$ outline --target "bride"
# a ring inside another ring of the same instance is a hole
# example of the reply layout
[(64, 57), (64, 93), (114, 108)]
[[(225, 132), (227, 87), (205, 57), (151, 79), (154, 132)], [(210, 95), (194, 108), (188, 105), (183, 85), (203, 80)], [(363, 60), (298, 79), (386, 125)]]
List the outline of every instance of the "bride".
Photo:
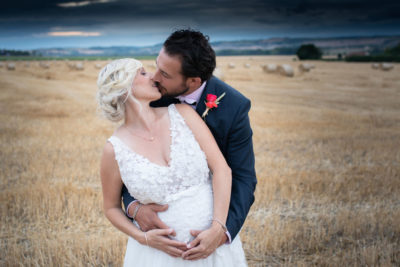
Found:
[[(100, 109), (107, 119), (115, 122), (123, 120), (123, 124), (117, 128), (104, 147), (101, 161), (100, 172), (103, 194), (105, 215), (115, 227), (129, 236), (124, 262), (124, 266), (247, 266), (239, 235), (231, 244), (209, 249), (215, 252), (208, 257), (200, 253), (195, 246), (185, 253), (190, 261), (182, 258), (180, 252), (176, 247), (185, 247), (192, 239), (190, 229), (206, 230), (210, 237), (215, 236), (220, 231), (226, 231), (225, 223), (227, 218), (231, 189), (231, 171), (207, 126), (191, 107), (179, 104), (161, 108), (152, 108), (149, 103), (160, 98), (161, 94), (149, 75), (144, 69), (140, 61), (133, 59), (119, 59), (110, 63), (100, 71), (97, 83), (98, 87), (97, 98)], [(140, 230), (139, 226), (128, 219), (121, 208), (121, 190), (124, 183), (129, 193), (142, 203), (168, 204), (168, 210), (158, 213), (160, 217), (171, 229), (157, 229), (144, 232)]]

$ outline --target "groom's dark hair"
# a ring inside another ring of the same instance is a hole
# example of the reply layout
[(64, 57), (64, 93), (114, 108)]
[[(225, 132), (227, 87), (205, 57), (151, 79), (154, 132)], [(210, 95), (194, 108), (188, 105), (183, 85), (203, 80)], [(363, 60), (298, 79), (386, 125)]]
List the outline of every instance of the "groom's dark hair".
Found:
[(173, 32), (163, 44), (166, 53), (171, 56), (178, 56), (181, 61), (182, 74), (186, 77), (200, 77), (203, 82), (211, 78), (213, 72), (216, 66), (216, 59), (214, 51), (209, 43), (209, 37), (202, 34), (201, 32), (190, 29), (183, 29)]

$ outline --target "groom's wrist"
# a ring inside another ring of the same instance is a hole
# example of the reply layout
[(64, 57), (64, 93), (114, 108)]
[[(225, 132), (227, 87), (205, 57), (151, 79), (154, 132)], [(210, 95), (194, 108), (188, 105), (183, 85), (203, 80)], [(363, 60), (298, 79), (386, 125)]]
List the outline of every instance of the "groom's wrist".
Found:
[(126, 215), (131, 219), (133, 219), (133, 215), (135, 208), (139, 203), (139, 201), (137, 200), (132, 201), (127, 207), (126, 210)]
[(223, 244), (231, 244), (232, 240), (231, 241), (231, 236), (228, 230), (225, 232), (226, 239)]

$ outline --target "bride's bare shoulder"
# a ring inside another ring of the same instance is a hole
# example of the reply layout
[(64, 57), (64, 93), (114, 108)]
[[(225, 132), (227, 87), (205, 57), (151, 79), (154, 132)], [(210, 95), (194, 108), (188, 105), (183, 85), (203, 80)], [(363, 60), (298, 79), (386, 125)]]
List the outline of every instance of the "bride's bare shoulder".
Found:
[(177, 104), (175, 105), (178, 111), (185, 120), (187, 122), (190, 124), (192, 122), (197, 122), (200, 120), (201, 122), (201, 118), (193, 108), (186, 104)]
[(175, 106), (179, 113), (183, 116), (190, 116), (197, 113), (195, 111), (193, 108), (186, 104), (175, 104)]
[(115, 156), (114, 148), (110, 141), (108, 141), (104, 144), (103, 149), (103, 157), (110, 158), (114, 158)]

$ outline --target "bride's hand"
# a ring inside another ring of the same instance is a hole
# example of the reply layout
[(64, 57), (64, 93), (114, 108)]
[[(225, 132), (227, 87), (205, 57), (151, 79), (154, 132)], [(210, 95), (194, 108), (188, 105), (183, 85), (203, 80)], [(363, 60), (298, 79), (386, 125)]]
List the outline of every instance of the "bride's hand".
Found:
[(210, 228), (204, 231), (191, 231), (191, 234), (197, 238), (188, 244), (189, 250), (182, 254), (182, 258), (186, 260), (197, 260), (202, 258), (206, 258), (210, 255), (222, 244), (222, 240), (226, 240), (226, 234), (219, 225), (213, 224)]
[(162, 251), (174, 257), (180, 257), (187, 249), (186, 243), (177, 241), (176, 240), (172, 240), (167, 236), (173, 234), (173, 229), (155, 229), (143, 233), (143, 237), (140, 243), (144, 245), (147, 245), (154, 248)]

